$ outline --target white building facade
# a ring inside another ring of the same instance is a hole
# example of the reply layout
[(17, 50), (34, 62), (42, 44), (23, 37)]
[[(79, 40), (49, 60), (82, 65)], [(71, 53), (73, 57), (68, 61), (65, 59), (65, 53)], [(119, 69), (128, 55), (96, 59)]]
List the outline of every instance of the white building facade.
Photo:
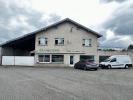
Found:
[[(18, 56), (23, 59), (24, 59), (25, 56), (26, 61), (22, 60), (21, 64), (22, 64), (27, 61), (26, 59), (29, 59), (29, 56), (31, 56), (31, 59), (35, 58), (34, 61), (32, 59), (32, 64), (34, 63), (35, 66), (47, 66), (45, 67), (52, 66), (58, 66), (56, 67), (63, 66), (72, 66), (77, 62), (80, 60), (87, 59), (94, 60), (95, 62), (99, 62), (98, 47), (98, 38), (102, 37), (101, 36), (101, 35), (94, 31), (70, 19), (67, 18), (51, 25), (38, 30), (33, 32), (6, 42), (0, 45), (1, 49), (0, 56), (1, 62), (3, 61), (2, 57), (7, 58), (9, 57), (7, 56), (12, 56), (13, 60), (12, 65), (16, 65), (15, 58), (18, 58)], [(27, 64), (26, 62), (25, 65)]]
[(98, 50), (98, 38), (102, 36), (101, 35), (77, 23), (72, 20), (68, 19), (65, 19), (44, 29), (40, 32), (36, 34), (35, 39), (35, 61), (36, 65), (41, 66), (72, 66), (77, 62), (80, 60), (85, 59), (90, 59), (96, 61), (94, 62), (98, 62), (99, 61)]

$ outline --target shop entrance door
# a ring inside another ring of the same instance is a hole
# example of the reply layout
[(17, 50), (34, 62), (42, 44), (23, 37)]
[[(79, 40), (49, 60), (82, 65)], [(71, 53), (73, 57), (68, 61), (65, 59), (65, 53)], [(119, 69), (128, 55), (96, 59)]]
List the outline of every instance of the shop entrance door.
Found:
[(74, 66), (74, 56), (72, 55), (70, 55), (70, 66)]

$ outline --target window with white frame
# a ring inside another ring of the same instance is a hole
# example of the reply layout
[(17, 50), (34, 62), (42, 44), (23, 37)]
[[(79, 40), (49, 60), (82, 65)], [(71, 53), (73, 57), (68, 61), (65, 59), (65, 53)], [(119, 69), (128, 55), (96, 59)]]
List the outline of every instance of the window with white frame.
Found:
[(38, 58), (39, 62), (48, 62), (46, 63), (50, 62), (50, 55), (39, 55)]
[(80, 61), (85, 61), (86, 60), (91, 61), (95, 61), (95, 56), (93, 55), (80, 55)]
[(52, 62), (57, 63), (63, 63), (64, 61), (64, 55), (52, 55)]
[(42, 37), (38, 39), (38, 44), (43, 46), (47, 45), (48, 41), (47, 38)]
[(46, 54), (44, 55), (38, 55), (38, 59), (39, 63), (63, 63), (64, 61), (64, 55), (59, 55), (55, 54), (57, 55)]
[(64, 45), (64, 38), (55, 38), (55, 45)]
[(83, 39), (83, 44), (81, 45), (88, 47), (92, 46), (92, 40), (90, 39)]

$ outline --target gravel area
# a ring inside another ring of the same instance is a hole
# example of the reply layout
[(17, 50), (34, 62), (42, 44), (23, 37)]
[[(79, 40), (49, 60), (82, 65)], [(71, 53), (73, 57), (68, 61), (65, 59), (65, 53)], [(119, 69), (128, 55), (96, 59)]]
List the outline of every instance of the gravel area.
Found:
[(101, 69), (97, 71), (87, 71), (79, 70), (71, 68), (42, 68), (22, 67), (7, 67), (5, 68), (1, 66), (0, 69), (0, 100), (133, 100), (133, 69), (119, 69), (101, 70)]

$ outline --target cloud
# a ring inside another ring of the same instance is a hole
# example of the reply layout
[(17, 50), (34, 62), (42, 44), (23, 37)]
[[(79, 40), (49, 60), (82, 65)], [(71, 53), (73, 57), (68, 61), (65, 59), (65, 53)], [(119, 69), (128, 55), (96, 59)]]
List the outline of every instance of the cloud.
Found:
[(132, 8), (133, 10), (133, 5), (130, 5), (130, 6), (123, 9), (120, 9), (120, 8), (115, 11), (112, 15), (112, 16), (109, 20), (104, 23), (104, 27), (107, 29), (109, 29), (120, 35), (133, 35), (133, 27), (132, 29), (133, 24), (132, 15), (133, 17), (133, 12)]
[[(1, 12), (0, 21), (0, 43), (5, 41), (19, 36), (30, 32), (40, 28), (44, 27), (49, 24), (53, 22), (57, 21), (61, 19), (61, 17), (55, 14), (49, 14), (49, 15), (38, 11), (34, 9), (30, 6), (30, 2), (26, 2), (22, 0), (11, 0), (13, 1), (7, 0), (1, 0), (0, 3), (0, 14)], [(45, 20), (44, 17), (43, 19), (44, 15), (48, 17)]]
[[(107, 20), (102, 24), (104, 32), (105, 32), (104, 36), (104, 40), (106, 41), (103, 42), (101, 41), (102, 46), (108, 46), (115, 47), (113, 46), (120, 47), (126, 47), (130, 44), (133, 43), (133, 27), (132, 29), (133, 23), (132, 17), (133, 15), (133, 3), (129, 1), (130, 2), (126, 2), (120, 5), (112, 14), (109, 18), (108, 20)], [(109, 36), (112, 34), (110, 33), (113, 33), (113, 37)], [(109, 40), (108, 38), (113, 38)], [(108, 32), (109, 31), (111, 32)]]
[(104, 31), (104, 35), (101, 39), (100, 37), (100, 46), (104, 48), (105, 47), (109, 48), (113, 47), (116, 48), (114, 47), (122, 48), (126, 48), (129, 46), (127, 45), (133, 44), (133, 37), (132, 37), (129, 35), (116, 35), (113, 31), (109, 30), (105, 30), (107, 31)]
[(106, 3), (115, 2), (113, 1), (120, 3), (127, 1), (128, 0), (100, 0), (100, 2), (105, 3)]
[[(133, 43), (133, 27), (132, 29), (133, 23), (132, 17), (133, 15), (133, 4), (132, 0), (99, 0), (104, 3), (101, 4), (94, 1), (88, 3), (84, 2), (86, 5), (91, 4), (90, 6), (81, 7), (77, 6), (76, 5), (76, 9), (72, 9), (73, 7), (72, 2), (69, 8), (65, 5), (68, 3), (68, 4), (71, 2), (67, 1), (60, 1), (63, 3), (59, 4), (58, 2), (53, 3), (52, 10), (50, 10), (51, 8), (51, 1), (53, 2), (52, 0), (47, 4), (48, 1), (42, 1), (41, 5), (43, 9), (42, 10), (38, 10), (37, 8), (41, 8), (40, 6), (40, 2), (36, 1), (35, 0), (35, 5), (37, 3), (38, 7), (34, 7), (32, 3), (34, 0), (0, 0), (0, 14), (1, 12), (0, 19), (0, 43), (5, 41), (19, 36), (41, 28), (46, 26), (47, 25), (57, 21), (61, 19), (61, 17), (54, 13), (50, 14), (48, 13), (51, 12), (55, 12), (60, 14), (65, 17), (65, 15), (70, 16), (74, 16), (72, 17), (74, 20), (79, 19), (76, 21), (83, 23), (88, 23), (85, 25), (94, 25), (95, 27), (94, 23), (99, 24), (103, 21), (102, 26), (103, 30), (98, 33), (102, 33), (103, 37), (101, 39), (100, 37), (101, 46), (120, 47), (127, 47), (129, 43)], [(88, 13), (84, 12), (84, 9), (90, 9), (90, 13)], [(108, 19), (106, 18), (110, 15), (111, 15)], [(83, 1), (79, 1), (79, 5), (81, 2)], [(44, 3), (46, 4), (44, 6), (43, 2)], [(106, 16), (105, 18), (102, 16)], [(85, 8), (87, 7), (89, 7), (90, 8)], [(101, 21), (99, 20), (104, 19)], [(111, 12), (114, 11), (113, 13)]]

